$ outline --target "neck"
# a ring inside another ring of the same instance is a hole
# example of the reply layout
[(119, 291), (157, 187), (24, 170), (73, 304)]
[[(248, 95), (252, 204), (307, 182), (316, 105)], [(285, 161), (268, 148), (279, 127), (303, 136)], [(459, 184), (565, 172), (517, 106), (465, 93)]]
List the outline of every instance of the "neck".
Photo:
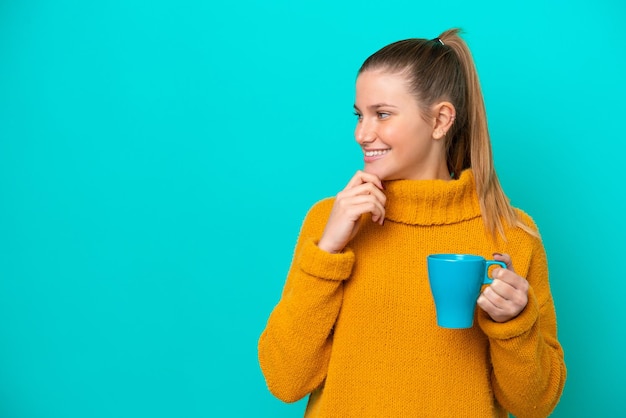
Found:
[(398, 180), (385, 182), (385, 193), (387, 197), (386, 212), (386, 218), (392, 221), (417, 225), (439, 225), (457, 222), (481, 216), (480, 208), (475, 186), (472, 170), (468, 169), (461, 172), (458, 180), (450, 180), (449, 172), (445, 179), (413, 180)]

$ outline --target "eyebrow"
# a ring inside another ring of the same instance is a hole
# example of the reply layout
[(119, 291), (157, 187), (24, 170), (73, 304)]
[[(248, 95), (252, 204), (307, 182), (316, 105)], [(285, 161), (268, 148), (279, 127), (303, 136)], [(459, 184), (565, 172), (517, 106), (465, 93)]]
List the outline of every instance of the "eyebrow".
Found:
[[(397, 108), (397, 106), (385, 103), (379, 103), (368, 106), (366, 107), (371, 110), (375, 110), (380, 108), (382, 107), (386, 107)], [(359, 110), (359, 109), (355, 103), (354, 105), (354, 109)]]

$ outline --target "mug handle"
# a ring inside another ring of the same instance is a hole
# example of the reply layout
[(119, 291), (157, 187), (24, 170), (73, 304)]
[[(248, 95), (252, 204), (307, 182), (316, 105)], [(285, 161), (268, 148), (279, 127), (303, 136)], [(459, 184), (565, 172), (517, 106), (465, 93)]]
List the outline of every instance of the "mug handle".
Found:
[(489, 268), (490, 266), (495, 265), (500, 265), (501, 267), (506, 269), (507, 265), (503, 262), (492, 260), (486, 260), (485, 277), (483, 283), (484, 284), (491, 284), (494, 280), (488, 276)]

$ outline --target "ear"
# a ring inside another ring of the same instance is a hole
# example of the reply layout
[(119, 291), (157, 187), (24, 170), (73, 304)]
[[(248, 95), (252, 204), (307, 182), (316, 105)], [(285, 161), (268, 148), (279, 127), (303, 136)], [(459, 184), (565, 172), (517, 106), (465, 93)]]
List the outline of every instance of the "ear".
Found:
[(443, 102), (436, 104), (433, 108), (434, 121), (433, 132), (433, 138), (437, 140), (441, 139), (445, 136), (452, 126), (455, 120), (456, 116), (456, 111), (453, 105), (449, 102)]

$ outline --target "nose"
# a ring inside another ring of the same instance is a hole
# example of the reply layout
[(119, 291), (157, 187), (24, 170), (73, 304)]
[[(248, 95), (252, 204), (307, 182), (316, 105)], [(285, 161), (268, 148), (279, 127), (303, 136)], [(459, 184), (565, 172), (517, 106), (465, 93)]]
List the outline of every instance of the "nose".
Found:
[(358, 144), (362, 145), (373, 142), (376, 137), (375, 130), (372, 124), (368, 122), (364, 119), (363, 119), (358, 122), (356, 126), (354, 135), (356, 140)]

